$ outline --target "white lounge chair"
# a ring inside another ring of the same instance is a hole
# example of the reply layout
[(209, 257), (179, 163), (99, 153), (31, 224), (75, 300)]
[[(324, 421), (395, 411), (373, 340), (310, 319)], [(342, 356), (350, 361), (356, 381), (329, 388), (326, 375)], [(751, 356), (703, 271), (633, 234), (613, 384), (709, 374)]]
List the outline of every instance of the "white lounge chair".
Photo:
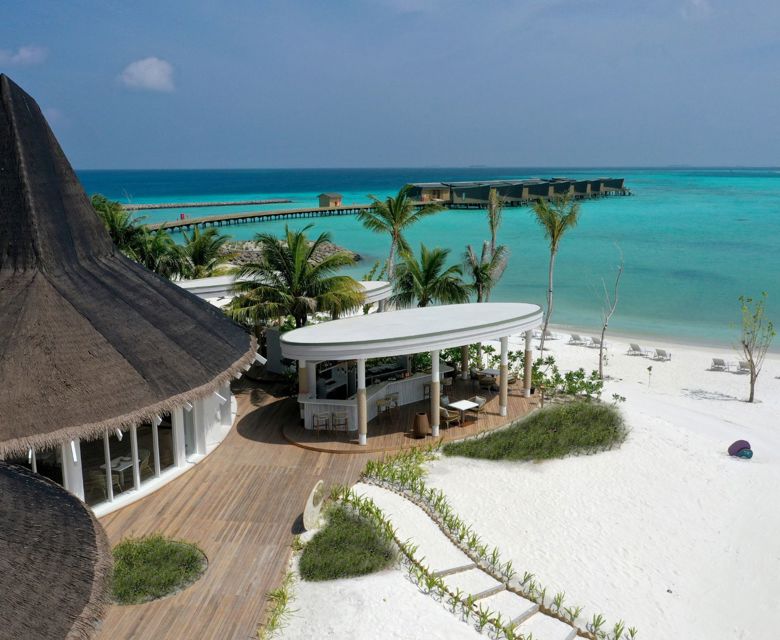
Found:
[(738, 366), (736, 370), (736, 373), (744, 374), (746, 373), (750, 373), (750, 370), (751, 371), (749, 362), (745, 361), (739, 361)]
[(730, 368), (729, 364), (724, 359), (718, 358), (712, 358), (712, 364), (710, 370), (715, 371), (726, 371)]
[[(599, 348), (603, 345), (600, 337), (590, 336), (590, 342), (585, 345), (591, 348)], [(606, 340), (603, 344), (604, 348), (608, 347), (607, 346)]]
[(641, 346), (636, 343), (630, 343), (627, 355), (636, 356), (641, 356), (643, 357), (651, 355), (653, 352), (650, 350), (643, 349)]
[(575, 345), (585, 345), (588, 341), (587, 339), (582, 337), (581, 335), (572, 333), (568, 342), (568, 344)]
[(656, 348), (654, 353), (653, 360), (662, 361), (667, 361), (671, 360), (671, 352), (667, 351), (668, 350)]

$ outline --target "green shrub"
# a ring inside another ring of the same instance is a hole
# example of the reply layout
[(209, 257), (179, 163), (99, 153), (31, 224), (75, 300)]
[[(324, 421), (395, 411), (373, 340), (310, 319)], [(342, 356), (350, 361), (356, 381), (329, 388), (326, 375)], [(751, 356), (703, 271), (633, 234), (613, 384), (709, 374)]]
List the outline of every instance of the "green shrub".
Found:
[(112, 592), (114, 600), (120, 604), (136, 604), (163, 597), (180, 590), (196, 581), (205, 570), (207, 562), (203, 553), (195, 546), (184, 542), (172, 540), (158, 534), (146, 537), (125, 539), (113, 549), (114, 565), (112, 580)]
[(616, 407), (596, 402), (577, 401), (548, 407), (532, 414), (512, 426), (476, 439), (446, 444), (443, 449), (445, 454), (494, 460), (534, 460), (560, 458), (573, 454), (593, 453), (617, 446), (625, 440), (627, 431), (620, 413)]
[(329, 509), (327, 523), (305, 546), (299, 562), (299, 570), (303, 579), (310, 581), (319, 581), (364, 575), (384, 569), (395, 561), (395, 552), (390, 542), (380, 534), (373, 522), (361, 517), (343, 505), (334, 505)]

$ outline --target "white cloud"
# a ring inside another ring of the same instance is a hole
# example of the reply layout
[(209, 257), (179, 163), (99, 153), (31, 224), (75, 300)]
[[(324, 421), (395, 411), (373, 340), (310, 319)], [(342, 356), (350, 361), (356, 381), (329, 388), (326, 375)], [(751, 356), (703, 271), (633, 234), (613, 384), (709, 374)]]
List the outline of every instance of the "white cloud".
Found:
[(32, 45), (20, 46), (16, 51), (10, 50), (0, 49), (0, 64), (15, 65), (21, 66), (26, 65), (32, 65), (41, 63), (46, 59), (48, 52), (45, 48)]
[(174, 69), (172, 65), (165, 60), (152, 56), (129, 63), (119, 76), (119, 81), (127, 87), (134, 89), (164, 92), (170, 92), (174, 90), (173, 73)]

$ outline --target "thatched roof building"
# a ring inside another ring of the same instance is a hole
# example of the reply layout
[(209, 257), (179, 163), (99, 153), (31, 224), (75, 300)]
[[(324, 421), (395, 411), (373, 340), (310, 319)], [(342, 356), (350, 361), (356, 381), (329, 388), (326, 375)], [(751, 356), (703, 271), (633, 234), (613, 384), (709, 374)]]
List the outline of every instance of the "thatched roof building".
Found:
[(65, 639), (78, 640), (92, 638), (103, 616), (108, 597), (111, 556), (104, 532), (89, 510), (74, 496), (50, 480), (24, 469), (0, 462), (0, 594), (0, 639), (36, 638), (43, 640)]
[(245, 331), (212, 306), (123, 256), (114, 246), (35, 101), (5, 75), (0, 75), (0, 382), (0, 457), (78, 438), (94, 438), (110, 429), (126, 428), (213, 393), (249, 364), (255, 356), (255, 343)]

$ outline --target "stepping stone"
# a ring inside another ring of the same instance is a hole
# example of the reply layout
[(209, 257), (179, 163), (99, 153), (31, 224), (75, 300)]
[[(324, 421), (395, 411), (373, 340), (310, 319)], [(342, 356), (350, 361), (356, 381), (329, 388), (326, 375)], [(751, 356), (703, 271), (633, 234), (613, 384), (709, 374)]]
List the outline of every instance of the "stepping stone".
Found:
[(486, 598), (500, 591), (505, 589), (505, 585), (491, 577), (480, 569), (474, 568), (468, 570), (448, 575), (444, 577), (444, 581), (448, 588), (454, 592), (459, 589), (466, 594), (470, 594), (477, 599)]
[(509, 620), (518, 625), (525, 620), (536, 613), (539, 609), (539, 605), (508, 590), (503, 590), (495, 594), (480, 600), (479, 604), (485, 606), (492, 611), (500, 614), (505, 620)]
[(515, 631), (521, 634), (526, 635), (533, 634), (534, 640), (573, 640), (576, 636), (576, 630), (571, 626), (563, 622), (539, 612), (537, 612), (518, 626)]
[(447, 576), (452, 574), (466, 571), (478, 567), (475, 563), (472, 562), (461, 566), (454, 567), (449, 569), (440, 570), (433, 573), (435, 576), (442, 577)]

